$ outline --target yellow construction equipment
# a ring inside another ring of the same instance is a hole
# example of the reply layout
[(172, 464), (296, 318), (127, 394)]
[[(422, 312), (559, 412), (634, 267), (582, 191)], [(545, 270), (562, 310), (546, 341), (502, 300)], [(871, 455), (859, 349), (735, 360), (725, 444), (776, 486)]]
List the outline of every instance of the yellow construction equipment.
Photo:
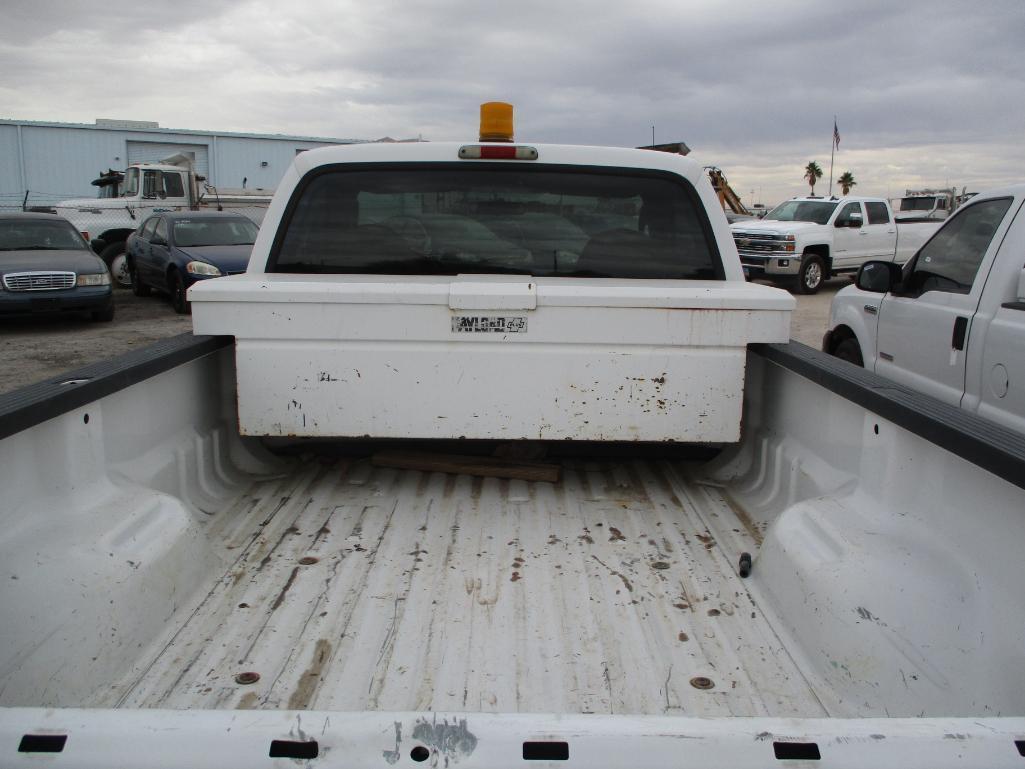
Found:
[(725, 211), (727, 208), (737, 214), (744, 215), (751, 215), (751, 213), (742, 203), (739, 198), (729, 184), (722, 170), (717, 167), (710, 166), (705, 167), (714, 190), (718, 197), (720, 204)]
[[(723, 210), (730, 210), (739, 215), (749, 216), (754, 215), (741, 202), (739, 197), (730, 186), (724, 174), (720, 168), (708, 165), (705, 169), (716, 193)], [(689, 147), (683, 142), (676, 143), (654, 144), (637, 148), (665, 152), (673, 154), (687, 155), (690, 151)]]

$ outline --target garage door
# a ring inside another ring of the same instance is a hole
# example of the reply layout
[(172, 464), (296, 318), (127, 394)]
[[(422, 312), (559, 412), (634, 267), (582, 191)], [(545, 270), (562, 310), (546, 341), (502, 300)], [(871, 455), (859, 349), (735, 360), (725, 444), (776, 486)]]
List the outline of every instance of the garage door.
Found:
[(177, 153), (183, 154), (191, 158), (196, 172), (202, 176), (209, 177), (208, 170), (208, 146), (199, 144), (188, 144), (157, 142), (150, 142), (128, 141), (127, 146), (128, 163), (157, 163)]

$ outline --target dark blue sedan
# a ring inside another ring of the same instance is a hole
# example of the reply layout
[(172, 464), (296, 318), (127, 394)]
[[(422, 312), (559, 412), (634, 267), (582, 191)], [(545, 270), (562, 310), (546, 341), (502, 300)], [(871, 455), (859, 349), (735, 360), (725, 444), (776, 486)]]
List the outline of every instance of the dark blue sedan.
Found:
[(190, 309), (186, 296), (187, 289), (196, 281), (245, 272), (258, 231), (256, 224), (244, 216), (217, 212), (158, 213), (150, 217), (127, 239), (126, 250), (133, 292), (138, 296), (147, 296), (152, 289), (169, 294), (175, 311), (186, 314)]
[(60, 312), (89, 313), (93, 320), (109, 322), (115, 317), (110, 275), (104, 262), (91, 251), (80, 233), (66, 220), (50, 213), (0, 213), (0, 316)]

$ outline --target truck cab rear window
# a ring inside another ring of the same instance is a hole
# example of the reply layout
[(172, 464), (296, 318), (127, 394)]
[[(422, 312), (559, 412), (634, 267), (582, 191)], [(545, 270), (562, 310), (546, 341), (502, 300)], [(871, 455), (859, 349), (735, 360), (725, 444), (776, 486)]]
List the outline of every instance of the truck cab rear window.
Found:
[(290, 206), (286, 228), (276, 241), (267, 271), (295, 273), (451, 275), (481, 273), (502, 273), (573, 277), (684, 279), (722, 279), (722, 266), (703, 207), (694, 189), (685, 180), (627, 170), (602, 172), (577, 169), (526, 169), (480, 163), (472, 168), (420, 164), (363, 170), (329, 169), (301, 184)]

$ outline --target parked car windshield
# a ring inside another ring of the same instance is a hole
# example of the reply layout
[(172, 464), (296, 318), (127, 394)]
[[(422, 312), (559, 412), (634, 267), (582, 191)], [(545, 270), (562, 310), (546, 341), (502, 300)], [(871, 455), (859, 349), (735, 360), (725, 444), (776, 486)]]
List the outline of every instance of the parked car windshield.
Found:
[(804, 221), (819, 224), (826, 224), (837, 205), (837, 202), (815, 201), (788, 201), (773, 209), (763, 218), (767, 220), (786, 221)]
[(259, 230), (250, 219), (241, 218), (205, 219), (184, 219), (175, 221), (173, 227), (175, 245), (183, 247), (214, 246), (219, 245), (253, 245)]
[(411, 164), (371, 170), (333, 169), (316, 175), (300, 187), (292, 203), (284, 234), (272, 254), (268, 270), (280, 272), (453, 275), (471, 273), (509, 273), (542, 276), (685, 279), (720, 279), (724, 274), (707, 218), (694, 189), (683, 179), (628, 170), (525, 169), (489, 163), (457, 168), (439, 164)]
[(31, 250), (88, 250), (87, 245), (81, 235), (67, 222), (56, 219), (52, 221), (33, 219), (18, 221), (0, 220), (0, 251)]

